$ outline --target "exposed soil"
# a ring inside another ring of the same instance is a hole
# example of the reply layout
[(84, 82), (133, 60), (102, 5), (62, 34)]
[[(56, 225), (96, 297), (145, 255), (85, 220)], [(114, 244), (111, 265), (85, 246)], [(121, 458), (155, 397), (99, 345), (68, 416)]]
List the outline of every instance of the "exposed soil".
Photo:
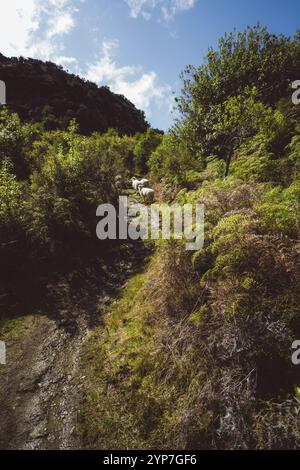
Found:
[(0, 435), (0, 445), (2, 449), (52, 449), (56, 448), (65, 449), (75, 446), (76, 439), (74, 439), (75, 428), (73, 424), (76, 413), (74, 409), (74, 404), (80, 389), (80, 377), (76, 375), (78, 359), (83, 342), (88, 332), (87, 328), (83, 325), (79, 332), (75, 335), (58, 326), (57, 322), (45, 316), (34, 315), (26, 318), (29, 327), (24, 335), (20, 338), (7, 344), (7, 363), (0, 377), (0, 420), (1, 424)]
[(25, 316), (23, 320), (24, 326), (20, 334), (11, 337), (6, 344), (7, 352), (7, 364), (0, 367), (0, 449), (82, 449), (78, 431), (78, 404), (85, 377), (81, 376), (78, 365), (86, 339), (96, 324), (101, 323), (101, 311), (103, 315), (108, 306), (116, 297), (130, 276), (141, 269), (144, 264), (145, 256), (149, 253), (141, 243), (133, 247), (133, 255), (125, 259), (120, 259), (116, 267), (101, 266), (102, 271), (107, 273), (107, 278), (104, 286), (103, 280), (88, 293), (88, 301), (80, 306), (75, 296), (68, 299), (67, 305), (62, 311), (44, 314), (36, 313)]

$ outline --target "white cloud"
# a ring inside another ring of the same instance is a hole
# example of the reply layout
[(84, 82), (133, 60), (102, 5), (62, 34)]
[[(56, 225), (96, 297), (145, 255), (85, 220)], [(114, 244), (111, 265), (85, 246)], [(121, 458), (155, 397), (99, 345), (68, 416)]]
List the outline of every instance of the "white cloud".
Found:
[(151, 109), (154, 103), (158, 107), (165, 106), (170, 107), (171, 99), (171, 87), (166, 84), (161, 84), (158, 79), (157, 74), (153, 71), (145, 72), (141, 67), (133, 65), (118, 66), (114, 57), (115, 53), (119, 46), (118, 41), (104, 41), (102, 45), (102, 57), (94, 63), (90, 64), (85, 75), (86, 78), (101, 85), (109, 85), (112, 90), (116, 93), (123, 94), (139, 108), (144, 110), (149, 117), (151, 114)]
[(26, 50), (29, 38), (38, 28), (39, 24), (37, 16), (37, 4), (35, 0), (10, 0), (5, 6), (1, 5), (0, 26), (0, 45), (2, 53), (9, 56), (14, 55), (23, 55)]
[(52, 38), (57, 35), (61, 35), (69, 33), (73, 28), (75, 24), (74, 18), (70, 12), (66, 12), (58, 16), (53, 15), (50, 17), (48, 22), (46, 35), (47, 33), (47, 38), (51, 39)]
[(72, 71), (77, 72), (79, 68), (78, 61), (75, 57), (67, 56), (57, 56), (55, 59), (56, 63), (60, 64), (61, 65), (66, 68), (71, 67), (72, 69)]
[[(102, 45), (102, 53), (98, 60), (85, 66), (83, 60), (79, 61), (67, 52), (65, 45), (65, 37), (76, 28), (80, 4), (87, 0), (8, 0), (0, 3), (0, 52), (7, 56), (17, 56), (32, 57), (44, 60), (51, 60), (100, 85), (107, 85), (115, 92), (125, 96), (150, 117), (152, 111), (158, 108), (170, 109), (171, 97), (171, 87), (167, 84), (162, 84), (154, 71), (148, 71), (137, 65), (126, 65), (120, 66), (115, 59), (115, 55), (119, 47), (118, 41), (104, 41)], [(163, 3), (175, 4), (176, 8), (167, 10), (170, 19), (181, 8), (179, 0), (167, 2), (160, 0), (127, 0), (130, 4), (132, 17), (141, 16), (148, 20), (151, 16), (150, 10), (144, 10), (145, 6), (153, 8), (159, 3), (161, 8)], [(167, 19), (167, 13), (163, 13), (165, 18)], [(5, 2), (5, 7), (1, 4)]]
[(124, 0), (128, 5), (130, 9), (130, 15), (134, 18), (141, 16), (148, 20), (151, 18), (154, 11), (158, 10), (159, 14), (162, 15), (164, 21), (168, 22), (172, 21), (177, 14), (190, 9), (194, 7), (197, 0)]
[[(0, 50), (4, 55), (11, 56), (21, 56), (39, 58), (43, 60), (51, 60), (56, 61), (61, 56), (64, 49), (63, 36), (69, 33), (74, 27), (76, 23), (75, 16), (78, 10), (76, 7), (77, 0), (8, 0), (4, 8), (1, 4), (0, 29)], [(66, 56), (64, 58), (66, 62)]]
[[(156, 0), (125, 0), (128, 5), (130, 9), (130, 13), (133, 18), (136, 18), (143, 13), (143, 10), (145, 7), (150, 8), (154, 8), (156, 3)], [(150, 13), (148, 13), (148, 18), (150, 18)]]

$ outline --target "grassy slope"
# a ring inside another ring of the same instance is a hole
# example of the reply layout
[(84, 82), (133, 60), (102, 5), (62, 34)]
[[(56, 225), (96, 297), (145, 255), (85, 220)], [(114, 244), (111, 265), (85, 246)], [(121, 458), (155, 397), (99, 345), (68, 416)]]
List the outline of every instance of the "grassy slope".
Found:
[[(193, 400), (198, 385), (199, 371), (197, 367), (191, 369), (191, 353), (186, 352), (189, 330), (193, 328), (192, 318), (197, 310), (198, 289), (189, 274), (178, 296), (178, 279), (169, 275), (170, 263), (182, 261), (180, 250), (165, 248), (157, 252), (147, 270), (131, 279), (125, 288), (123, 294), (114, 304), (107, 314), (104, 326), (97, 329), (89, 339), (82, 362), (83, 374), (87, 377), (85, 397), (81, 405), (82, 435), (86, 447), (105, 448), (162, 448), (187, 446), (185, 433), (177, 429), (181, 426), (185, 427), (182, 414), (188, 400)], [(169, 318), (168, 313), (170, 307), (178, 318)], [(164, 282), (169, 282), (169, 289), (167, 297)], [(185, 318), (193, 302), (192, 314)], [(185, 304), (187, 296), (190, 300)]]
[[(297, 177), (280, 186), (244, 175), (234, 176), (225, 181), (219, 178), (216, 168), (206, 169), (204, 183), (195, 191), (183, 191), (176, 197), (179, 202), (205, 202), (206, 239), (204, 248), (192, 256), (172, 241), (159, 248), (146, 272), (133, 278), (127, 285), (122, 295), (107, 313), (103, 327), (99, 327), (89, 340), (81, 366), (87, 381), (81, 406), (81, 430), (85, 447), (104, 448), (293, 448), (300, 446), (299, 403), (294, 396), (294, 387), (300, 383), (299, 371), (291, 363), (291, 345), (299, 331), (300, 255), (298, 242), (299, 218), (299, 187)], [(239, 171), (248, 171), (246, 160), (238, 166)]]

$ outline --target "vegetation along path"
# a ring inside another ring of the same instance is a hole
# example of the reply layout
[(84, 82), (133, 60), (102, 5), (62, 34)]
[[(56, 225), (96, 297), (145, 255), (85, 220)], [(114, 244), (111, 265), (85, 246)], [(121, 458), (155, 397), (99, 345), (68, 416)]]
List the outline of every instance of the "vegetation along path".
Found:
[[(99, 285), (95, 284), (91, 292), (87, 292), (88, 302), (81, 306), (76, 295), (70, 297), (67, 307), (55, 315), (47, 315), (39, 312), (3, 321), (0, 327), (1, 337), (6, 341), (7, 353), (7, 365), (0, 368), (0, 449), (64, 449), (81, 448), (80, 436), (78, 434), (78, 409), (81, 393), (85, 378), (79, 371), (78, 365), (85, 342), (95, 325), (99, 323), (106, 310), (124, 286), (128, 277), (138, 271), (143, 265), (147, 251), (142, 244), (137, 243), (126, 247), (115, 264), (111, 266), (101, 265), (102, 274)], [(62, 282), (57, 288), (62, 296), (70, 287)]]

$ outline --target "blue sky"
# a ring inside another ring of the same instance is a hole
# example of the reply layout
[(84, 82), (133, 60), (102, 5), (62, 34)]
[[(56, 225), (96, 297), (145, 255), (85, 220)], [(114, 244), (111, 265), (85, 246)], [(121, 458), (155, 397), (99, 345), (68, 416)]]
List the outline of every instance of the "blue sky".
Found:
[(146, 113), (146, 117), (153, 127), (167, 129), (172, 123), (173, 96), (180, 91), (179, 74), (187, 64), (200, 65), (209, 46), (215, 46), (219, 37), (225, 32), (236, 28), (242, 31), (248, 24), (253, 25), (259, 21), (273, 32), (291, 35), (300, 27), (300, 0), (116, 0), (0, 0), (0, 52), (8, 56), (28, 56), (60, 63), (66, 69), (94, 81), (100, 85), (109, 85), (112, 90), (125, 95)]

